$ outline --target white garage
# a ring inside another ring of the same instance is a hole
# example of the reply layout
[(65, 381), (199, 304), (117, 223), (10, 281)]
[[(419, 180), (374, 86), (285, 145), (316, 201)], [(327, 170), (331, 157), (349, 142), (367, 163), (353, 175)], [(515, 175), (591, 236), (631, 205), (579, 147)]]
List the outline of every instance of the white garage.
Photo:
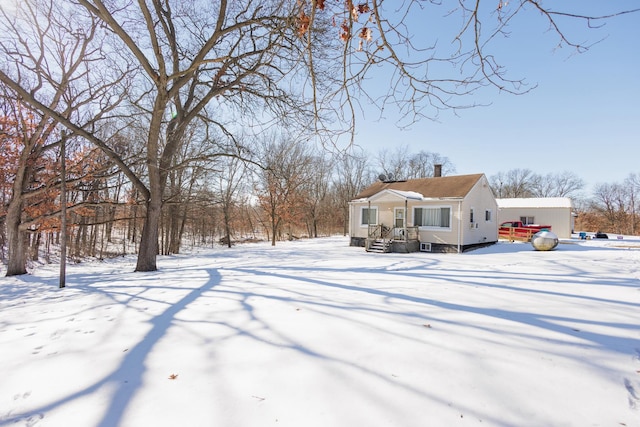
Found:
[(520, 221), (526, 224), (532, 224), (551, 225), (553, 232), (560, 238), (570, 238), (574, 227), (574, 216), (571, 198), (561, 197), (553, 198), (518, 198), (496, 199), (498, 207), (498, 224), (509, 221)]

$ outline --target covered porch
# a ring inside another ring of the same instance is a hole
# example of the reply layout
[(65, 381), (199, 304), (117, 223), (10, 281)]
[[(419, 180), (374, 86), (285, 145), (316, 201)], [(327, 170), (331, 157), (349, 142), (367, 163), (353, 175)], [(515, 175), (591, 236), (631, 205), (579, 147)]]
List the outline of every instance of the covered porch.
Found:
[(383, 253), (392, 252), (404, 253), (420, 251), (419, 231), (417, 226), (409, 226), (409, 200), (422, 200), (422, 195), (414, 192), (400, 191), (387, 189), (368, 198), (359, 200), (352, 213), (358, 217), (358, 226), (352, 232), (352, 245), (364, 246), (366, 251)]

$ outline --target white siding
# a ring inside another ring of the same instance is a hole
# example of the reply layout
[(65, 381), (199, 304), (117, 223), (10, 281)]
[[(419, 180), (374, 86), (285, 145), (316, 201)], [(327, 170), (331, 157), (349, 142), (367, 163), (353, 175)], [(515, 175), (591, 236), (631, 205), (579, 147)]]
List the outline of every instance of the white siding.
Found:
[[(497, 241), (497, 205), (485, 176), (476, 183), (461, 205), (461, 226), (462, 244), (466, 245)], [(488, 210), (492, 212), (492, 218), (488, 221), (485, 220), (485, 212)], [(474, 223), (470, 224), (470, 211), (472, 207), (474, 211)]]

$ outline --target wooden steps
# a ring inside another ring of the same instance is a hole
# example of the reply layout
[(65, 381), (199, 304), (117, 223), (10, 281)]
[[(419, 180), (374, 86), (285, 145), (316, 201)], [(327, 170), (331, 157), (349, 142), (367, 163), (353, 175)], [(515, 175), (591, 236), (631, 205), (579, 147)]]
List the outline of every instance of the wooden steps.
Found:
[(389, 253), (391, 249), (391, 240), (377, 239), (371, 242), (368, 247), (367, 252), (384, 253)]

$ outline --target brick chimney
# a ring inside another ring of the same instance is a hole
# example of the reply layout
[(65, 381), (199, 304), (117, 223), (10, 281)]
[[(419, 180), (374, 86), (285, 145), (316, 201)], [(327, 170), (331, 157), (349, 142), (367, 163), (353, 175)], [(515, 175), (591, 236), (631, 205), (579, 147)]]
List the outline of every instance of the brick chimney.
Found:
[(442, 175), (442, 164), (435, 164), (434, 167), (434, 177), (441, 177)]

